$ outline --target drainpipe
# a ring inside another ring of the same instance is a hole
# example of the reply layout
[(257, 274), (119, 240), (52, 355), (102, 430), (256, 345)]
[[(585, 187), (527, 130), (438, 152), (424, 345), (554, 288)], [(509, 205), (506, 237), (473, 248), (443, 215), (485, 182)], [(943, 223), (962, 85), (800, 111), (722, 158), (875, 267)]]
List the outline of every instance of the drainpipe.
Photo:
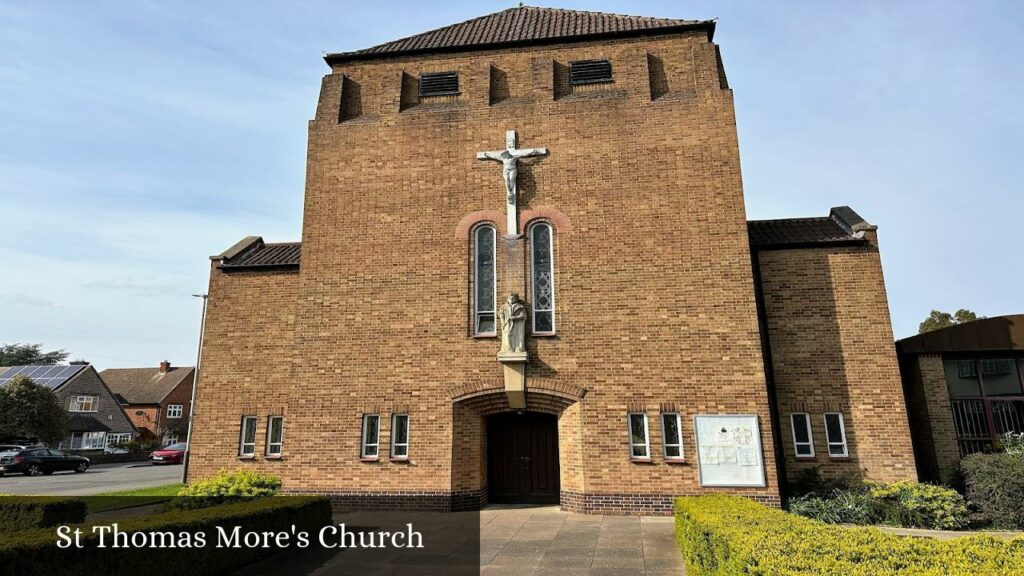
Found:
[(193, 427), (197, 387), (199, 380), (203, 342), (205, 333), (205, 325), (207, 313), (208, 294), (193, 294), (192, 297), (202, 298), (203, 302), (202, 314), (196, 364), (193, 377), (193, 383), (191, 393), (189, 419), (186, 437), (186, 450), (183, 459), (182, 483), (187, 483), (188, 468), (190, 463), (191, 443), (191, 436)]

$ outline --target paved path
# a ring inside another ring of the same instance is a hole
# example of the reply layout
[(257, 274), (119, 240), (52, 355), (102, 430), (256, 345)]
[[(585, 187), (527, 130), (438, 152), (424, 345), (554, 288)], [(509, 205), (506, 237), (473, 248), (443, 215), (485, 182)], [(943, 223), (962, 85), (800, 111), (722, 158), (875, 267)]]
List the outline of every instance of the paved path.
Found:
[(157, 486), (180, 482), (182, 465), (154, 466), (145, 462), (140, 463), (95, 465), (82, 475), (71, 472), (57, 472), (49, 476), (40, 476), (6, 475), (0, 478), (0, 493), (17, 494), (56, 495), (66, 496), (73, 495), (86, 495), (113, 491), (128, 490)]

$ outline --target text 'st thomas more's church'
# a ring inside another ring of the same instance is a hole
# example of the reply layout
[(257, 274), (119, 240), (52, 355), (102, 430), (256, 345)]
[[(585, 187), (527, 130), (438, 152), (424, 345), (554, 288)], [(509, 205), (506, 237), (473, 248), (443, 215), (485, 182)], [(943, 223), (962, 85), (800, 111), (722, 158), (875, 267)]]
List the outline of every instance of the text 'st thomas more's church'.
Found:
[(329, 494), (341, 508), (470, 510), (492, 502), (556, 503), (577, 512), (667, 513), (673, 496), (727, 491), (775, 504), (788, 480), (812, 465), (828, 477), (858, 473), (882, 481), (916, 478), (874, 226), (847, 207), (832, 208), (828, 216), (768, 221), (746, 221), (733, 102), (713, 23), (519, 7), (364, 50), (328, 56), (315, 117), (310, 124), (302, 243), (267, 243), (249, 236), (212, 260), (207, 327), (196, 406), (190, 481), (224, 468), (248, 468), (281, 476), (286, 492)]

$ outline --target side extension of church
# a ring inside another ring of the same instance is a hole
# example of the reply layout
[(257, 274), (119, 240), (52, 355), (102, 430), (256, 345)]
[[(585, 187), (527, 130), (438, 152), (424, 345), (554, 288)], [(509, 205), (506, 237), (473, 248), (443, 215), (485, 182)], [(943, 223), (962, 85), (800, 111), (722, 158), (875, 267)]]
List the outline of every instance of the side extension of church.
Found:
[[(667, 514), (674, 496), (724, 491), (778, 504), (785, 480), (814, 465), (826, 476), (861, 474), (877, 480), (915, 479), (915, 469), (874, 226), (845, 206), (815, 218), (746, 222), (734, 108), (712, 21), (686, 21), (519, 7), (358, 52), (330, 55), (309, 137), (302, 242), (273, 244), (250, 236), (212, 259), (206, 328), (197, 393), (189, 481), (226, 469), (247, 468), (279, 475), (287, 492), (328, 494), (341, 508), (476, 509), (490, 502), (551, 502), (576, 512)], [(500, 306), (511, 293), (527, 307), (523, 361), (501, 360)], [(518, 150), (545, 148), (545, 153), (520, 159), (510, 185), (501, 163), (478, 160), (479, 152), (502, 150), (508, 131), (516, 132)]]

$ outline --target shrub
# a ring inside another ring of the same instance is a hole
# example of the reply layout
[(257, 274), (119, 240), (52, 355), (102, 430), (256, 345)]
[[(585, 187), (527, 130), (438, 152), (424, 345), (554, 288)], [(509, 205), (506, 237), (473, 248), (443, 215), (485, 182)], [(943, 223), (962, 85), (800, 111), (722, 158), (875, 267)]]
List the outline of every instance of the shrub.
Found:
[(281, 484), (280, 478), (275, 476), (263, 474), (253, 471), (238, 470), (231, 472), (220, 470), (216, 475), (196, 482), (182, 488), (178, 495), (184, 497), (175, 499), (175, 506), (183, 508), (199, 508), (243, 499), (273, 496), (279, 492)]
[(132, 533), (137, 532), (205, 533), (206, 545), (201, 547), (170, 546), (165, 548), (151, 546), (118, 548), (110, 548), (109, 535), (106, 548), (97, 548), (99, 536), (92, 533), (90, 524), (74, 526), (82, 529), (82, 548), (58, 549), (53, 529), (35, 530), (0, 539), (0, 574), (16, 574), (20, 576), (69, 576), (87, 573), (113, 576), (145, 574), (149, 576), (176, 576), (184, 572), (192, 576), (211, 576), (230, 573), (242, 566), (283, 550), (279, 547), (218, 547), (217, 526), (229, 533), (237, 526), (243, 532), (290, 531), (293, 524), (298, 531), (308, 532), (314, 543), (318, 530), (331, 522), (331, 509), (328, 499), (317, 497), (280, 497), (263, 499), (198, 510), (178, 510), (146, 517), (118, 521), (119, 530)]
[(965, 479), (968, 500), (981, 511), (994, 527), (1024, 529), (1024, 457), (1001, 452), (1001, 454), (972, 454), (961, 461), (961, 469)]
[(950, 540), (938, 540), (897, 536), (872, 528), (847, 528), (827, 525), (763, 506), (745, 498), (723, 495), (677, 498), (676, 505), (676, 533), (691, 576), (735, 576), (762, 575), (807, 576), (825, 574), (849, 576), (1024, 576), (1024, 537), (1007, 542), (988, 536), (972, 536)]
[(1002, 436), (1001, 441), (1003, 447), (1006, 453), (1015, 456), (1024, 456), (1024, 432), (1016, 434), (1012, 432), (1008, 432)]
[(883, 524), (898, 526), (947, 530), (962, 528), (968, 524), (968, 510), (964, 498), (955, 490), (938, 486), (913, 482), (897, 482), (890, 484), (863, 483), (860, 488), (837, 489), (825, 496), (809, 495), (792, 499), (789, 504), (789, 511), (795, 514), (831, 524), (845, 523), (862, 525)]
[(794, 514), (814, 519), (828, 524), (874, 524), (876, 519), (876, 508), (874, 499), (865, 492), (849, 490), (843, 490), (835, 489), (831, 495), (823, 497), (811, 494), (792, 499), (789, 503), (789, 510)]
[(16, 532), (38, 528), (47, 528), (64, 524), (81, 523), (86, 517), (86, 503), (79, 499), (38, 496), (25, 496), (3, 495), (0, 499), (0, 532)]

